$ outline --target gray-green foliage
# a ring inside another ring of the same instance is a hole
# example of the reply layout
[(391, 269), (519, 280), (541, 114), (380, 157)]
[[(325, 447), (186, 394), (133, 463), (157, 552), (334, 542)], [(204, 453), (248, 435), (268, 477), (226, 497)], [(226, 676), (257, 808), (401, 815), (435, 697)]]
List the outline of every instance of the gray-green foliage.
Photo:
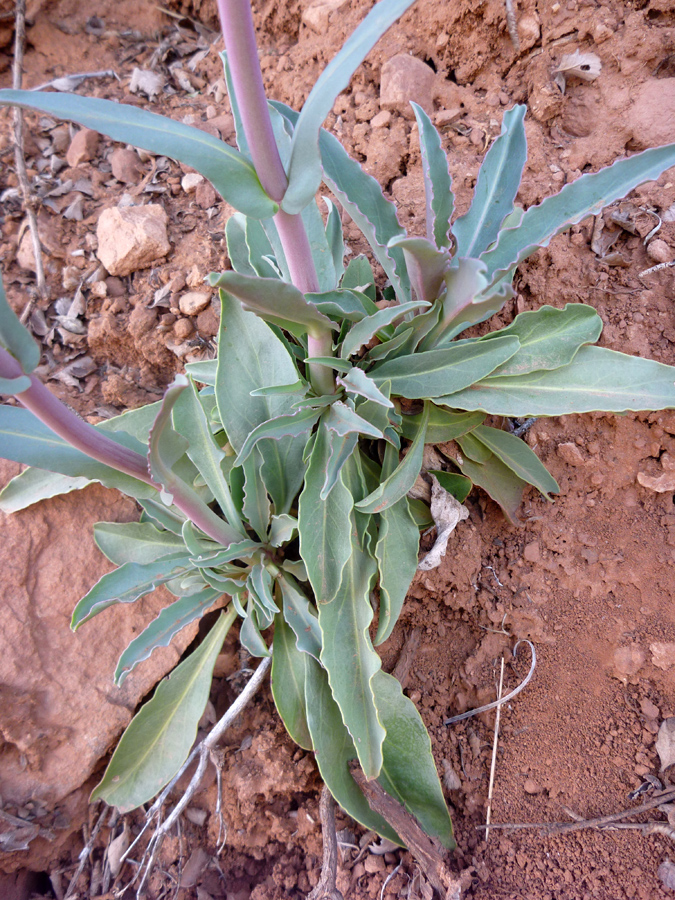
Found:
[[(474, 484), (488, 492), (512, 520), (528, 484), (549, 498), (559, 487), (525, 442), (484, 422), (486, 416), (550, 416), (589, 410), (624, 411), (675, 407), (675, 368), (595, 347), (603, 322), (589, 305), (542, 306), (481, 337), (459, 335), (498, 312), (512, 294), (516, 264), (556, 234), (675, 164), (675, 145), (646, 151), (568, 185), (558, 195), (523, 213), (514, 205), (525, 158), (524, 106), (505, 112), (502, 132), (485, 156), (471, 209), (453, 223), (451, 180), (440, 137), (425, 112), (416, 106), (425, 183), (426, 237), (407, 237), (379, 186), (319, 124), (337, 92), (383, 29), (409, 5), (405, 0), (386, 0), (332, 65), (338, 80), (321, 79), (301, 115), (278, 102), (271, 105), (274, 132), (291, 181), (284, 210), (302, 215), (322, 290), (305, 294), (291, 284), (270, 201), (248, 159), (243, 134), (238, 153), (196, 130), (115, 104), (61, 95), (0, 91), (0, 102), (56, 113), (142, 147), (155, 150), (159, 125), (175, 138), (175, 156), (207, 175), (238, 212), (225, 229), (233, 272), (212, 274), (223, 304), (217, 360), (187, 365), (189, 380), (179, 377), (160, 403), (97, 427), (133, 450), (147, 443), (154, 487), (86, 457), (24, 410), (0, 406), (3, 455), (41, 468), (26, 471), (4, 490), (0, 503), (9, 511), (97, 480), (137, 497), (144, 510), (139, 524), (97, 526), (98, 547), (119, 567), (91, 589), (74, 610), (74, 627), (113, 604), (134, 602), (162, 583), (177, 597), (122, 654), (115, 677), (120, 682), (158, 647), (213, 606), (230, 604), (200, 647), (160, 687), (128, 729), (95, 795), (128, 810), (159, 792), (185, 759), (207, 696), (212, 662), (232, 621), (239, 616), (241, 642), (254, 656), (268, 655), (273, 644), (273, 695), (290, 734), (302, 747), (316, 752), (321, 775), (340, 804), (363, 824), (396, 841), (392, 827), (371, 811), (348, 770), (352, 759), (414, 813), (428, 832), (452, 847), (452, 828), (422, 721), (395, 681), (383, 672), (374, 646), (390, 637), (416, 569), (419, 529), (429, 513), (407, 497), (420, 471), (425, 443), (457, 442), (460, 451), (438, 475), (442, 485), (463, 500)], [(364, 256), (345, 262), (340, 216), (330, 201), (325, 226), (313, 196), (322, 170), (325, 185), (362, 230), (398, 304), (379, 310), (373, 272)], [(37, 363), (36, 349), (0, 294), (0, 345), (14, 360), (10, 376), (0, 367), (0, 390), (20, 393)], [(326, 368), (334, 382), (334, 393), (317, 392), (310, 368)], [(328, 339), (334, 356), (309, 357), (308, 337)], [(182, 512), (185, 500), (207, 533)], [(377, 628), (373, 642), (373, 600), (377, 605)]]

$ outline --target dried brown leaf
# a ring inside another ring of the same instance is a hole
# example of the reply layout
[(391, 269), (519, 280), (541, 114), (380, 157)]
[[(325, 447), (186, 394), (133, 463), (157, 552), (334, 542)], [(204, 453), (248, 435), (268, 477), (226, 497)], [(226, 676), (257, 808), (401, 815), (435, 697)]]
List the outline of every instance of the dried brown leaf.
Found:
[(588, 81), (593, 81), (599, 76), (602, 66), (601, 60), (596, 54), (588, 52), (582, 52), (577, 49), (574, 53), (563, 56), (555, 72), (563, 74), (566, 78), (571, 77), (576, 77)]
[(669, 717), (664, 720), (660, 726), (655, 746), (660, 758), (662, 772), (670, 766), (675, 764), (675, 717)]
[(675, 891), (675, 865), (670, 860), (666, 859), (659, 867), (657, 871), (658, 876), (665, 887)]

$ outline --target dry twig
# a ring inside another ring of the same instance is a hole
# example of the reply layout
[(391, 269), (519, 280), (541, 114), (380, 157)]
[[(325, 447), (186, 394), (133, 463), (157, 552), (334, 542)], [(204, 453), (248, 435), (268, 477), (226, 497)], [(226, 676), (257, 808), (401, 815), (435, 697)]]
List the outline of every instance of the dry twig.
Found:
[(337, 840), (335, 818), (335, 802), (328, 788), (324, 785), (321, 795), (320, 806), (320, 812), (322, 827), (323, 849), (323, 857), (321, 875), (317, 884), (306, 900), (343, 900), (343, 894), (336, 888), (337, 865)]
[[(496, 707), (496, 714), (492, 754), (489, 784), (486, 818), (486, 843), (489, 839), (490, 832), (489, 829), (491, 818), (495, 771), (501, 712), (501, 704)], [(498, 693), (498, 701), (501, 699), (503, 687), (504, 671), (504, 657), (502, 654), (499, 686)]]

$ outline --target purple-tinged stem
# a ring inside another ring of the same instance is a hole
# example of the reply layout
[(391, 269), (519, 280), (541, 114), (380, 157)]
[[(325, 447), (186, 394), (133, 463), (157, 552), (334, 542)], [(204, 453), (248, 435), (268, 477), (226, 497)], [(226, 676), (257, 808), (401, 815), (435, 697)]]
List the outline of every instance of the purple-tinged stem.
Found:
[[(31, 388), (16, 395), (20, 403), (55, 433), (69, 444), (94, 459), (157, 488), (150, 475), (145, 457), (138, 453), (121, 445), (80, 418), (49, 391), (35, 375), (31, 375)], [(20, 364), (4, 349), (0, 347), (0, 377), (15, 378), (23, 374)]]

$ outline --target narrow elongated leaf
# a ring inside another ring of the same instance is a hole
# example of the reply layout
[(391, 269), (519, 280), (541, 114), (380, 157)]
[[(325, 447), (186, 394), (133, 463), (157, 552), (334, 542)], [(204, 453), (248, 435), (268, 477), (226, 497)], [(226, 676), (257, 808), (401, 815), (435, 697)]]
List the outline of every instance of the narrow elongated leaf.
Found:
[(476, 485), (483, 489), (494, 501), (498, 503), (510, 523), (515, 525), (520, 524), (518, 512), (527, 483), (519, 477), (493, 454), (485, 463), (481, 464), (466, 458), (456, 462), (462, 473)]
[(525, 105), (517, 105), (504, 113), (501, 132), (488, 151), (480, 169), (472, 203), (469, 211), (454, 222), (453, 232), (457, 242), (457, 257), (477, 257), (497, 239), (502, 221), (512, 212), (527, 156), (527, 145), (523, 121), (526, 110)]
[(100, 612), (117, 603), (130, 603), (149, 593), (159, 585), (165, 583), (175, 577), (177, 572), (185, 573), (192, 568), (188, 554), (185, 549), (171, 553), (145, 564), (130, 562), (123, 565), (102, 577), (92, 589), (79, 601), (73, 613), (71, 626), (74, 630)]
[[(363, 397), (368, 400), (387, 408), (393, 408), (394, 406), (388, 395), (389, 391), (385, 392), (381, 391), (372, 379), (363, 372), (363, 370), (357, 367), (352, 367), (345, 377), (339, 377), (336, 379), (337, 383), (342, 386), (349, 392)], [(387, 387), (387, 383), (383, 382), (383, 387)]]
[(273, 249), (260, 221), (246, 216), (244, 222), (244, 229), (245, 239), (248, 250), (248, 259), (254, 274), (264, 278), (274, 278), (278, 277), (275, 270), (270, 261), (274, 256)]
[(368, 374), (378, 385), (387, 380), (391, 381), (391, 393), (411, 399), (433, 398), (450, 393), (443, 385), (463, 385), (453, 390), (460, 390), (483, 378), (516, 353), (519, 347), (519, 341), (514, 335), (487, 342), (476, 342), (457, 344), (446, 349), (423, 352), (386, 361), (374, 367)]
[(454, 197), (451, 186), (451, 179), (448, 169), (447, 159), (443, 150), (440, 135), (425, 112), (418, 104), (411, 102), (418, 125), (425, 190), (426, 210), (427, 238), (435, 243), (438, 248), (449, 247), (451, 243), (450, 226), (454, 205)]
[(529, 208), (524, 214), (518, 227), (503, 230), (495, 247), (482, 254), (481, 258), (486, 264), (493, 279), (525, 259), (539, 246), (547, 246), (552, 237), (589, 216), (599, 214), (606, 206), (621, 198), (643, 182), (657, 179), (663, 171), (675, 165), (675, 143), (660, 147), (649, 149), (628, 158), (622, 159), (596, 173), (583, 175), (575, 181), (567, 185), (555, 196), (546, 198), (541, 204)]
[[(321, 291), (330, 291), (338, 287), (338, 279), (334, 263), (332, 249), (329, 244), (324, 224), (316, 200), (312, 200), (302, 211), (302, 219), (308, 238), (319, 285)], [(282, 118), (276, 110), (275, 114)]]
[[(1, 405), (0, 410), (0, 445), (3, 458), (69, 476), (99, 482), (105, 486), (116, 488), (134, 498), (148, 498), (157, 496), (156, 488), (97, 461), (71, 446), (40, 421), (33, 413), (23, 408)], [(143, 453), (143, 448), (134, 437), (121, 433), (113, 436), (117, 443)], [(49, 483), (49, 479), (43, 475), (42, 484)]]
[(353, 325), (345, 337), (341, 349), (341, 358), (346, 359), (355, 354), (381, 330), (401, 316), (415, 309), (430, 305), (423, 300), (385, 308), (361, 320)]
[(449, 251), (445, 249), (439, 250), (430, 239), (418, 237), (396, 237), (390, 241), (389, 246), (399, 248), (403, 250), (410, 279), (418, 299), (431, 303), (439, 297), (444, 287), (443, 278), (451, 263)]
[(227, 549), (221, 550), (211, 554), (200, 555), (191, 559), (192, 564), (196, 567), (201, 568), (212, 568), (217, 569), (239, 559), (246, 559), (255, 555), (264, 549), (262, 545), (252, 540), (247, 539), (236, 543), (231, 544)]
[(139, 505), (145, 510), (140, 518), (142, 523), (149, 521), (172, 533), (182, 538), (182, 529), (185, 521), (185, 517), (175, 509), (169, 510), (164, 504), (151, 500), (139, 500)]
[(596, 411), (618, 412), (667, 409), (675, 407), (675, 368), (650, 360), (633, 357), (610, 350), (593, 346), (582, 346), (569, 366), (549, 371), (537, 371), (524, 375), (484, 379), (463, 391), (438, 398), (435, 402), (461, 409), (481, 410), (491, 414), (519, 417), (528, 416), (549, 416)]
[(276, 515), (283, 515), (291, 509), (303, 484), (304, 472), (303, 454), (308, 441), (311, 437), (310, 432), (303, 432), (298, 437), (288, 436), (275, 440), (267, 439), (260, 441), (257, 447), (263, 458), (261, 473), (266, 488), (271, 499)]
[(283, 600), (283, 615), (286, 622), (294, 632), (298, 650), (313, 657), (319, 662), (322, 642), (322, 636), (318, 621), (316, 609), (311, 605), (307, 597), (297, 584), (294, 578), (288, 574), (283, 573), (278, 578)]
[(365, 513), (380, 513), (393, 505), (408, 493), (415, 482), (421, 468), (429, 414), (430, 403), (426, 401), (420, 428), (408, 452), (393, 473), (365, 498), (356, 504), (357, 509)]
[(295, 437), (309, 432), (322, 413), (322, 409), (305, 408), (298, 411), (271, 419), (259, 425), (249, 434), (240, 451), (235, 461), (234, 465), (242, 465), (260, 440), (267, 438), (276, 440), (282, 437), (289, 436)]
[(256, 272), (250, 260), (250, 251), (246, 239), (246, 218), (242, 213), (236, 212), (226, 222), (225, 232), (228, 255), (233, 268), (238, 273), (250, 276), (255, 276)]
[(305, 295), (305, 299), (316, 306), (323, 313), (341, 321), (345, 319), (349, 321), (358, 322), (366, 316), (376, 312), (378, 308), (375, 304), (366, 294), (355, 290), (340, 289), (321, 293), (309, 293)]
[(328, 496), (339, 479), (344, 467), (348, 463), (358, 444), (358, 432), (348, 432), (342, 435), (333, 430), (329, 431), (330, 457), (326, 469), (326, 475), (320, 497), (322, 501)]
[(347, 86), (354, 72), (381, 36), (412, 4), (413, 0), (381, 0), (368, 14), (317, 79), (305, 103), (295, 126), (288, 170), (289, 185), (282, 202), (282, 209), (291, 214), (299, 213), (315, 195), (320, 185), (322, 177), (321, 156), (319, 152), (319, 134), (323, 122), (331, 110), (337, 97)]
[[(29, 375), (40, 362), (40, 347), (21, 323), (6, 299), (3, 282), (0, 277), (0, 346), (8, 351), (20, 364), (25, 375)], [(17, 389), (12, 389), (7, 393), (19, 393)], [(5, 393), (4, 389), (0, 388), (0, 393)], [(28, 385), (21, 390), (28, 389)]]
[[(373, 362), (386, 359), (390, 356), (397, 355), (397, 351), (400, 351), (400, 355), (408, 355), (414, 351), (417, 342), (414, 339), (414, 328), (412, 322), (410, 326), (406, 325), (403, 329), (388, 340), (370, 349), (365, 356), (365, 360), (369, 362)], [(438, 311), (431, 310), (431, 315), (435, 312), (437, 317)], [(412, 321), (416, 322), (421, 316)]]
[[(270, 656), (270, 652), (264, 639), (261, 634), (261, 630), (265, 630), (271, 623), (272, 619), (268, 619), (265, 615), (263, 622), (258, 610), (255, 608), (252, 597), (249, 596), (245, 617), (240, 628), (240, 641), (242, 645), (252, 656), (260, 658), (265, 658)], [(235, 598), (233, 598), (233, 605), (235, 605)]]
[(277, 710), (292, 740), (306, 750), (312, 750), (313, 746), (307, 722), (305, 695), (305, 684), (308, 655), (297, 649), (294, 633), (286, 623), (282, 615), (277, 615), (275, 619), (271, 681), (272, 692)]
[(320, 422), (305, 478), (305, 485), (299, 499), (300, 553), (307, 568), (308, 576), (318, 603), (330, 603), (339, 591), (344, 567), (352, 552), (350, 536), (350, 514), (353, 503), (352, 495), (339, 477), (325, 500), (321, 497), (331, 450), (328, 430), (323, 422)]
[[(437, 323), (427, 331), (419, 345), (419, 350), (428, 350), (440, 345), (442, 341), (447, 340), (449, 335), (455, 335), (461, 329), (458, 323), (469, 322), (479, 314), (480, 310), (475, 307), (480, 304), (481, 293), (488, 285), (485, 266), (480, 260), (461, 258), (456, 260), (454, 265), (444, 276), (446, 290), (442, 298), (440, 315)], [(462, 327), (469, 327), (466, 323)]]
[(214, 439), (210, 425), (193, 382), (191, 382), (181, 399), (173, 408), (173, 421), (177, 432), (189, 438), (189, 444), (186, 450), (188, 456), (192, 461), (209, 488), (229, 524), (244, 537), (245, 532), (239, 515), (231, 496), (223, 467), (226, 461), (226, 456)]
[(182, 598), (163, 609), (154, 621), (143, 630), (140, 635), (131, 642), (122, 654), (118, 662), (114, 677), (115, 684), (121, 686), (128, 675), (138, 664), (149, 658), (155, 649), (168, 646), (175, 635), (184, 628), (202, 616), (223, 593), (210, 587), (195, 594)]
[(410, 510), (407, 497), (405, 496), (381, 513), (378, 537), (375, 553), (379, 565), (380, 577), (380, 591), (379, 618), (375, 645), (379, 645), (388, 639), (398, 619), (408, 590), (417, 569), (418, 561), (419, 531)]
[(473, 461), (481, 464), (486, 462), (492, 457), (492, 452), (487, 446), (477, 439), (472, 431), (456, 439), (464, 455)]
[(354, 523), (350, 527), (351, 539), (351, 553), (344, 568), (343, 578), (333, 602), (319, 604), (319, 623), (323, 638), (321, 661), (327, 672), (332, 694), (340, 709), (343, 721), (352, 737), (360, 763), (368, 778), (378, 777), (382, 764), (382, 745), (386, 733), (379, 720), (373, 694), (372, 678), (382, 665), (372, 646), (368, 632), (373, 616), (369, 593), (376, 574), (376, 562), (359, 547)]
[(91, 800), (100, 799), (126, 813), (151, 800), (168, 782), (184, 762), (196, 737), (198, 724), (208, 700), (215, 661), (236, 614), (231, 608), (221, 616), (200, 646), (165, 679), (159, 685), (152, 698), (133, 719), (120, 740), (103, 778), (92, 793)]
[(549, 493), (559, 493), (559, 487), (557, 483), (536, 455), (523, 440), (510, 433), (491, 427), (480, 425), (472, 433), (504, 463), (521, 478), (534, 486), (549, 500)]
[[(453, 440), (470, 431), (483, 422), (485, 415), (480, 413), (453, 412), (431, 404), (430, 407), (426, 438), (427, 443), (435, 444)], [(422, 423), (423, 413), (402, 416), (402, 435), (412, 441), (418, 433)]]
[(330, 408), (325, 419), (326, 427), (340, 436), (344, 436), (350, 433), (362, 434), (377, 439), (385, 437), (382, 432), (360, 416), (350, 407), (341, 401), (336, 401)]
[(357, 757), (352, 739), (342, 720), (339, 708), (332, 696), (325, 670), (311, 658), (307, 662), (305, 689), (307, 720), (318, 767), (323, 781), (339, 804), (350, 816), (365, 827), (400, 845), (400, 839), (386, 821), (371, 809), (361, 791), (354, 781), (349, 770), (349, 762)]
[(171, 553), (186, 550), (182, 537), (168, 531), (160, 530), (151, 523), (129, 522), (131, 523), (97, 523), (94, 527), (94, 537), (96, 544), (109, 560), (117, 565), (131, 562), (144, 564), (153, 562)]
[(337, 284), (339, 284), (345, 271), (344, 260), (346, 249), (344, 242), (342, 223), (339, 211), (333, 202), (327, 197), (322, 197), (328, 209), (328, 213), (325, 230), (326, 239), (331, 252), (336, 280)]
[(90, 478), (67, 476), (32, 467), (25, 470), (11, 480), (0, 493), (0, 510), (8, 514), (22, 510), (39, 501), (81, 489), (92, 483)]
[(400, 683), (392, 676), (380, 671), (372, 678), (377, 707), (387, 734), (383, 747), (383, 766), (378, 780), (383, 788), (417, 818), (426, 833), (436, 838), (448, 849), (452, 850), (456, 846), (453, 836), (452, 825), (432, 754), (431, 742), (423, 722), (413, 703), (403, 694)]
[(0, 105), (8, 105), (45, 112), (60, 118), (73, 121), (120, 141), (162, 155), (167, 155), (194, 168), (210, 181), (218, 192), (235, 208), (254, 218), (264, 218), (275, 214), (278, 207), (265, 193), (251, 163), (238, 151), (204, 131), (175, 121), (140, 108), (111, 101), (61, 92), (47, 93), (28, 91), (1, 90)]
[(271, 508), (265, 484), (261, 474), (262, 458), (258, 449), (254, 448), (252, 454), (248, 456), (241, 468), (245, 474), (243, 512), (249, 523), (262, 541), (266, 538), (271, 516)]
[(207, 280), (210, 285), (220, 287), (239, 300), (245, 310), (254, 312), (268, 321), (300, 337), (307, 333), (315, 337), (319, 337), (332, 329), (336, 330), (337, 326), (314, 306), (306, 301), (302, 293), (291, 284), (272, 278), (255, 278), (233, 272), (226, 272), (220, 274), (212, 273)]
[(604, 323), (592, 307), (581, 304), (568, 304), (561, 310), (546, 305), (534, 311), (525, 312), (518, 315), (510, 326), (485, 336), (484, 340), (488, 340), (497, 335), (516, 335), (520, 342), (520, 349), (513, 357), (494, 371), (490, 377), (522, 375), (532, 371), (554, 369), (568, 365), (583, 344), (596, 342), (600, 336)]

